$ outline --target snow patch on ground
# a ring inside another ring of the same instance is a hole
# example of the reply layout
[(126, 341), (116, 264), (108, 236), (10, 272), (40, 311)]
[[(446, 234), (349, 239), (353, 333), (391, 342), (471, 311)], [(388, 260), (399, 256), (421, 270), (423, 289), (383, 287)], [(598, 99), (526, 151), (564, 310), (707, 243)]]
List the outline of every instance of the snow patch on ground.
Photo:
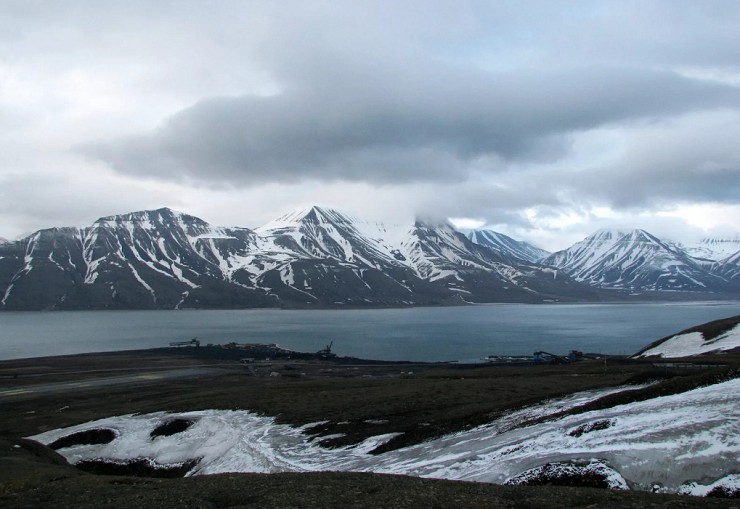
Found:
[(683, 485), (679, 488), (679, 493), (688, 495), (701, 496), (706, 496), (713, 492), (723, 491), (726, 495), (732, 495), (736, 497), (740, 496), (740, 474), (731, 474), (716, 481), (710, 484), (705, 485), (695, 482), (690, 482)]
[(701, 332), (693, 332), (676, 335), (654, 347), (641, 353), (639, 357), (659, 356), (669, 358), (685, 357), (699, 355), (707, 353), (734, 349), (740, 347), (740, 323), (733, 328), (723, 333), (717, 337), (707, 341)]
[[(740, 378), (684, 393), (558, 418), (556, 414), (626, 388), (583, 392), (511, 413), (489, 424), (379, 455), (368, 454), (374, 448), (392, 438), (394, 434), (371, 437), (359, 445), (335, 449), (324, 449), (304, 434), (306, 428), (276, 424), (273, 418), (262, 417), (246, 411), (213, 410), (173, 414), (162, 412), (152, 414), (118, 416), (30, 437), (47, 445), (70, 434), (94, 428), (114, 429), (118, 435), (111, 443), (99, 445), (79, 445), (58, 450), (72, 463), (93, 459), (128, 460), (147, 457), (161, 464), (175, 464), (202, 457), (188, 476), (228, 472), (256, 472), (357, 471), (401, 474), (425, 477), (502, 483), (528, 470), (550, 463), (598, 463), (616, 472), (633, 489), (650, 490), (658, 484), (667, 492), (679, 492), (690, 481), (711, 487), (713, 482), (740, 473)], [(151, 430), (174, 418), (191, 420), (194, 424), (181, 433), (151, 439)], [(549, 416), (553, 419), (527, 426), (529, 422)], [(590, 425), (608, 420), (610, 426)]]

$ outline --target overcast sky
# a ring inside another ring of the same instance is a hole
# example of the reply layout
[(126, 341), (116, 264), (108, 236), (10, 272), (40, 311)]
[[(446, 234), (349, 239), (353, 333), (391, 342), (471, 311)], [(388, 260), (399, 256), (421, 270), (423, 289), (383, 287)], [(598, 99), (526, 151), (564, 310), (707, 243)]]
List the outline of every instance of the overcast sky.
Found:
[(11, 239), (48, 226), (85, 226), (101, 216), (164, 206), (191, 213), (215, 224), (255, 227), (284, 212), (312, 203), (334, 206), (371, 219), (408, 223), (417, 215), (448, 218), (459, 225), (484, 225), (551, 250), (562, 249), (600, 227), (636, 227), (679, 240), (740, 230), (740, 1), (596, 1), (304, 1), (0, 0), (0, 236)]

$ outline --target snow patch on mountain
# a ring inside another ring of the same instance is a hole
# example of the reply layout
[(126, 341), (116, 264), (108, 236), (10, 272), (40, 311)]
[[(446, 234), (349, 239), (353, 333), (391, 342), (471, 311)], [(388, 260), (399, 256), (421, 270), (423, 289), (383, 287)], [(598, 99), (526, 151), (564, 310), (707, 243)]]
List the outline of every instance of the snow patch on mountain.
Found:
[(737, 252), (720, 261), (712, 267), (712, 270), (728, 280), (733, 281), (740, 282), (740, 251)]

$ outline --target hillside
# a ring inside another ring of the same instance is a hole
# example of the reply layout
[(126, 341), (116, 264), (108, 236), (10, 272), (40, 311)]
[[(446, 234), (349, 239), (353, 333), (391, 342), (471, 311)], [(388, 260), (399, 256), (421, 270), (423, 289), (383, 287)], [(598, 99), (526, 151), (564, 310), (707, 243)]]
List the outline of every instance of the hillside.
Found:
[(740, 348), (740, 315), (730, 318), (714, 321), (684, 330), (676, 334), (658, 340), (636, 353), (633, 357), (651, 357), (680, 358), (711, 354)]

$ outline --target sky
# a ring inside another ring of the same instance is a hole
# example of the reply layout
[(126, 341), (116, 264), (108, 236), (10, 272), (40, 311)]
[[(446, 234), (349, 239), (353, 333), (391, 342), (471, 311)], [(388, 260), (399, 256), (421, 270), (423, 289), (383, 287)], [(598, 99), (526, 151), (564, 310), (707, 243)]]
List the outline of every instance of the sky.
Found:
[(103, 216), (166, 206), (200, 217), (216, 225), (256, 227), (288, 211), (313, 204), (336, 207), (367, 219), (410, 224), (416, 216), (448, 220), (460, 227), (487, 227), (551, 250), (563, 249), (600, 228), (642, 228), (660, 236), (685, 242), (740, 231), (740, 3), (734, 0), (600, 1), (383, 1), (117, 0), (0, 0), (0, 236), (11, 240), (49, 226), (85, 226)]

